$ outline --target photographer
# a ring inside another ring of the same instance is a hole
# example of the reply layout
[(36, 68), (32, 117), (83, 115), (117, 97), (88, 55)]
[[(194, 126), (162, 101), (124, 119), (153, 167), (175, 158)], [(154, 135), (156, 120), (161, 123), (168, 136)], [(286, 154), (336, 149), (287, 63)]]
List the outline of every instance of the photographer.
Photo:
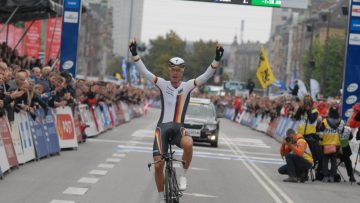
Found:
[(298, 133), (303, 135), (304, 138), (308, 144), (313, 156), (315, 162), (317, 166), (316, 171), (316, 179), (321, 181), (322, 177), (321, 173), (322, 167), (321, 168), (322, 158), (322, 149), (319, 142), (320, 138), (317, 134), (317, 130), (318, 122), (321, 118), (320, 119), (319, 113), (315, 107), (314, 109), (313, 101), (311, 96), (307, 95), (303, 98), (303, 102), (300, 102), (298, 106), (296, 102), (295, 104), (294, 111), (296, 112), (293, 118), (297, 121), (299, 121), (299, 124), (297, 130)]
[(306, 142), (301, 134), (297, 134), (293, 129), (288, 129), (286, 133), (286, 137), (283, 142), (280, 149), (280, 153), (282, 158), (286, 160), (286, 165), (280, 167), (278, 170), (279, 173), (285, 175), (286, 173), (289, 177), (283, 180), (285, 182), (305, 182), (308, 178), (308, 171), (313, 164), (313, 160), (312, 155), (308, 146)]

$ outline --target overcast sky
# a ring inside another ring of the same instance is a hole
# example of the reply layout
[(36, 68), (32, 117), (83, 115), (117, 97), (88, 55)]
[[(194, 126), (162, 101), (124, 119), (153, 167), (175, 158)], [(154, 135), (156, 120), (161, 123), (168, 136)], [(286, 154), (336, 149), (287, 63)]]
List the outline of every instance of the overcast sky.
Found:
[(256, 41), (265, 42), (269, 39), (271, 24), (271, 19), (272, 9), (263, 7), (243, 6), (230, 4), (210, 3), (188, 1), (176, 0), (144, 0), (144, 8), (142, 34), (142, 40), (147, 43), (149, 39), (153, 39), (160, 35), (164, 36), (167, 33), (172, 30), (179, 34), (181, 38), (190, 41), (195, 41), (200, 39), (207, 40), (216, 40), (224, 44), (232, 42), (236, 33), (239, 37), (241, 22), (243, 18), (245, 22), (244, 41)]

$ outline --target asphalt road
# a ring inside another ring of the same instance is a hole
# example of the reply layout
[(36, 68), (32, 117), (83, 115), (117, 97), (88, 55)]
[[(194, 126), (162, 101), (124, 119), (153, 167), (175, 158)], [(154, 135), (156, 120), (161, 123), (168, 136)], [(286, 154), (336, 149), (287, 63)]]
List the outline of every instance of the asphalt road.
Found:
[[(0, 203), (116, 203), (153, 203), (158, 202), (158, 196), (154, 182), (153, 169), (149, 172), (146, 164), (152, 160), (152, 153), (153, 133), (160, 111), (153, 108), (146, 117), (138, 118), (129, 123), (122, 125), (95, 138), (90, 139), (85, 143), (80, 145), (77, 151), (71, 150), (62, 151), (60, 156), (54, 156), (25, 164), (18, 169), (14, 169), (0, 181)], [(281, 202), (359, 202), (360, 196), (360, 186), (346, 182), (336, 183), (309, 182), (305, 183), (287, 183), (281, 182), (285, 177), (278, 174), (277, 169), (284, 163), (278, 153), (279, 143), (267, 136), (227, 120), (221, 119), (219, 147), (213, 148), (205, 144), (194, 145), (194, 156), (190, 171), (188, 173), (188, 187), (180, 202), (199, 203), (233, 203), (244, 202), (248, 203)], [(182, 155), (181, 150), (177, 149), (175, 154)], [(347, 178), (346, 172), (342, 169), (342, 174)]]

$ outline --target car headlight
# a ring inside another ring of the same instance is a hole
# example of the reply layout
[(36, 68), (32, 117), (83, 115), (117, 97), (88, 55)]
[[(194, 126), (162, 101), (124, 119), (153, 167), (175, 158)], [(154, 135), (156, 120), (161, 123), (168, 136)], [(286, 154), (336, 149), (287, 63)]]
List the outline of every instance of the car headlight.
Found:
[(207, 124), (206, 127), (208, 130), (212, 131), (216, 130), (217, 126), (218, 125), (212, 124)]

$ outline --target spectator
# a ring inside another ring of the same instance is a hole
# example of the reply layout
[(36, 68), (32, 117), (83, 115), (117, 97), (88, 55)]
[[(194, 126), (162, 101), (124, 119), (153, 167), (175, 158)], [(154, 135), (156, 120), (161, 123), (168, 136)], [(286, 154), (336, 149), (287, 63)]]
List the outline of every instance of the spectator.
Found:
[[(343, 127), (345, 123), (341, 121), (337, 107), (333, 103), (329, 110), (328, 117), (324, 118), (319, 129), (321, 137), (321, 144), (323, 148), (322, 167), (322, 172), (324, 176), (323, 182), (334, 182), (335, 174), (336, 176), (337, 166), (336, 159), (337, 155), (337, 151), (340, 146), (340, 136), (338, 130), (340, 123), (343, 123), (342, 125)], [(328, 167), (328, 163), (330, 160), (331, 168), (329, 173)]]
[(311, 153), (306, 141), (301, 134), (297, 134), (293, 129), (288, 129), (286, 133), (286, 137), (283, 142), (280, 149), (280, 153), (282, 158), (286, 160), (286, 164), (278, 169), (279, 174), (285, 174), (289, 176), (287, 179), (284, 179), (284, 182), (299, 182), (297, 181), (303, 182), (308, 180), (308, 171), (314, 163)]
[(255, 83), (253, 82), (251, 78), (250, 77), (247, 84), (247, 88), (249, 91), (249, 95), (251, 95), (255, 87)]
[(297, 98), (299, 89), (298, 80), (295, 80), (295, 83), (293, 88), (289, 87), (289, 88), (291, 95), (293, 95), (295, 98), (296, 96)]

